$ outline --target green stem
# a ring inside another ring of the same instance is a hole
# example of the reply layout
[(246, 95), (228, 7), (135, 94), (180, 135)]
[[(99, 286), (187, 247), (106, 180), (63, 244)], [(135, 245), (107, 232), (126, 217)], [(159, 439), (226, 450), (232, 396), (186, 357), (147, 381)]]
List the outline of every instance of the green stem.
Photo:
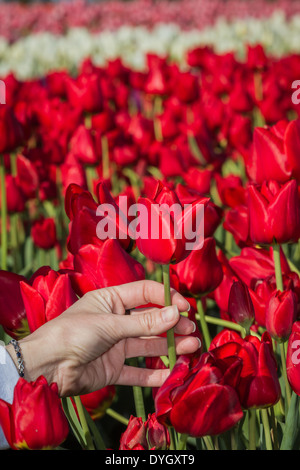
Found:
[[(143, 392), (141, 387), (139, 386), (134, 386), (132, 387), (133, 391), (134, 401), (135, 404), (136, 416), (141, 418), (145, 423), (146, 419), (146, 416), (144, 402)], [(132, 358), (128, 360), (131, 367), (138, 367), (138, 359), (136, 358)]]
[(11, 231), (10, 229), (11, 237), (11, 249), (13, 254), (14, 260), (14, 271), (17, 272), (22, 268), (22, 264), (21, 253), (19, 249), (19, 237), (18, 235), (19, 215), (18, 213), (14, 213), (10, 215)]
[[(169, 368), (171, 372), (176, 362), (176, 352), (175, 341), (174, 328), (167, 331), (167, 340), (168, 350)], [(170, 281), (170, 267), (167, 263), (167, 265), (162, 265), (162, 272), (164, 288), (165, 306), (171, 306), (172, 304), (171, 298)], [(169, 430), (170, 440), (170, 450), (177, 450), (177, 434), (174, 428), (170, 426)]]
[(203, 440), (207, 448), (207, 450), (215, 450), (214, 447), (212, 440), (210, 436), (205, 436), (204, 435)]
[(78, 413), (79, 417), (80, 423), (82, 427), (86, 441), (88, 450), (95, 450), (94, 446), (90, 432), (86, 419), (84, 409), (81, 401), (80, 396), (75, 396), (74, 399)]
[[(168, 353), (169, 360), (170, 370), (172, 370), (176, 362), (176, 356), (175, 339), (174, 330), (172, 327), (171, 329), (167, 331), (167, 335)], [(168, 264), (166, 265), (162, 265), (163, 278), (165, 298), (165, 306), (170, 306), (171, 304), (170, 278), (170, 268)]]
[(107, 409), (106, 410), (106, 414), (108, 415), (117, 421), (125, 425), (126, 426), (128, 425), (129, 421), (128, 419), (124, 417), (114, 410), (110, 408), (109, 408)]
[(173, 427), (169, 427), (168, 429), (170, 438), (170, 445), (169, 450), (177, 450), (176, 447), (177, 447), (176, 442), (176, 436), (175, 429)]
[(231, 450), (236, 450), (238, 449), (236, 435), (236, 430), (235, 428), (231, 430), (230, 435), (231, 446)]
[(291, 389), (288, 381), (286, 365), (286, 356), (285, 352), (284, 343), (279, 343), (281, 359), (282, 368), (282, 372), (284, 380), (286, 393), (286, 399), (288, 408), (289, 408), (291, 400)]
[(256, 410), (254, 409), (250, 409), (248, 410), (249, 430), (249, 450), (256, 450)]
[(155, 96), (154, 100), (153, 111), (153, 117), (154, 131), (155, 137), (157, 141), (162, 142), (163, 138), (161, 124), (157, 116), (162, 112), (162, 100), (160, 96)]
[(274, 450), (279, 450), (279, 446), (278, 435), (277, 426), (274, 409), (274, 407), (273, 405), (270, 409), (270, 416), (271, 420), (272, 434), (274, 445)]
[(200, 325), (204, 340), (206, 349), (208, 352), (211, 341), (211, 339), (205, 316), (201, 299), (198, 299), (197, 302), (197, 309), (199, 316)]
[[(273, 246), (273, 255), (275, 270), (276, 284), (277, 290), (283, 292), (284, 290), (282, 274), (281, 262), (280, 257), (280, 246), (281, 245), (277, 244)], [(290, 407), (291, 395), (291, 391), (287, 376), (286, 363), (286, 358), (284, 345), (285, 344), (281, 343), (279, 344), (280, 350), (282, 368), (282, 372), (285, 384), (286, 396), (287, 406)]]
[(264, 431), (265, 436), (266, 448), (268, 450), (272, 450), (272, 443), (270, 429), (268, 413), (268, 410), (266, 409), (261, 409), (261, 414)]
[[(206, 322), (212, 324), (220, 326), (222, 326), (225, 328), (229, 328), (239, 332), (242, 333), (244, 332), (244, 328), (238, 324), (225, 320), (205, 315), (204, 317)], [(196, 315), (196, 318), (198, 318), (198, 315)], [(199, 318), (200, 320), (200, 316), (199, 314)]]
[(7, 270), (7, 213), (7, 199), (6, 194), (5, 175), (5, 171), (4, 156), (0, 154), (0, 174), (1, 196), (1, 270)]
[(277, 245), (273, 245), (273, 256), (275, 269), (275, 273), (277, 290), (283, 291), (284, 289), (283, 284), (282, 273), (280, 255), (280, 245), (276, 244)]
[(93, 180), (96, 179), (95, 169), (93, 166), (89, 165), (88, 164), (85, 168), (87, 184), (89, 192), (93, 195), (91, 196), (95, 196), (94, 191)]
[(179, 440), (177, 450), (186, 450), (186, 445), (188, 437), (188, 434), (182, 434), (179, 436)]
[(104, 134), (101, 139), (102, 153), (102, 175), (104, 179), (108, 179), (110, 176), (110, 168), (109, 151), (108, 140), (106, 136)]

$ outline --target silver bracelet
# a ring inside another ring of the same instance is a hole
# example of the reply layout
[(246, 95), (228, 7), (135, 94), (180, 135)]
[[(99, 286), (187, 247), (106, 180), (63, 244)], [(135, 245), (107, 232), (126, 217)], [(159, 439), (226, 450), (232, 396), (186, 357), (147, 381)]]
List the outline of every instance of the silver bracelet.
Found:
[(24, 377), (25, 366), (24, 365), (21, 349), (19, 344), (17, 340), (13, 339), (8, 343), (13, 345), (17, 358), (18, 366), (19, 377)]

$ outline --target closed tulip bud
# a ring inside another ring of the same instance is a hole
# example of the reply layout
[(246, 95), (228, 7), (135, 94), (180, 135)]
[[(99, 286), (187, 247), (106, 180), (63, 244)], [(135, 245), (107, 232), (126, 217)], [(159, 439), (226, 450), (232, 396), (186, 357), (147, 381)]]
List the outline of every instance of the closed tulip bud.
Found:
[(147, 426), (147, 437), (149, 448), (151, 449), (155, 448), (155, 450), (165, 450), (169, 448), (170, 444), (170, 438), (169, 433), (167, 427), (159, 423), (156, 417), (155, 413), (148, 415)]
[[(9, 213), (19, 213), (25, 210), (26, 197), (18, 185), (17, 179), (11, 175), (6, 175), (5, 180), (6, 191), (7, 201), (7, 209)], [(0, 208), (1, 206), (1, 197), (0, 199)]]
[(275, 291), (270, 298), (266, 310), (266, 328), (272, 337), (278, 341), (283, 342), (287, 340), (291, 333), (293, 324), (296, 320), (297, 316), (297, 295), (291, 290), (282, 291)]
[(185, 260), (175, 265), (171, 265), (171, 281), (181, 293), (191, 295), (198, 296), (206, 294), (212, 291), (221, 283), (223, 276), (222, 266), (216, 255), (216, 244), (214, 238), (207, 238), (204, 242), (202, 249), (193, 251), (191, 253)]
[(78, 161), (84, 164), (95, 164), (100, 161), (97, 156), (95, 147), (91, 131), (87, 129), (84, 125), (80, 125), (76, 130), (72, 136), (70, 140), (70, 149), (71, 153), (75, 156)]
[(29, 334), (29, 331), (25, 308), (20, 289), (20, 282), (22, 281), (26, 283), (25, 277), (8, 271), (0, 270), (0, 324), (8, 335), (16, 339), (20, 339)]
[(54, 219), (50, 218), (42, 218), (34, 222), (31, 229), (31, 234), (33, 241), (36, 246), (45, 250), (50, 250), (56, 245), (57, 241), (56, 231), (56, 227)]
[(298, 186), (296, 180), (292, 180), (282, 185), (274, 181), (265, 181), (259, 188), (254, 185), (250, 185), (248, 190), (249, 200), (249, 216), (250, 238), (254, 243), (263, 244), (284, 243), (297, 241), (299, 237), (300, 217), (300, 210), (298, 190)]
[(122, 435), (120, 441), (120, 445), (119, 450), (148, 450), (148, 445), (146, 437), (146, 423), (143, 422), (142, 418), (138, 417), (131, 416), (126, 430)]
[(82, 109), (82, 111), (91, 112), (98, 112), (101, 110), (103, 98), (102, 95), (99, 78), (95, 72), (91, 74), (82, 74), (75, 79), (68, 77), (65, 82), (68, 99), (72, 106)]
[(240, 281), (235, 281), (232, 285), (229, 296), (228, 307), (228, 312), (232, 319), (239, 324), (248, 331), (254, 320), (254, 308), (249, 291), (246, 285)]
[[(142, 197), (138, 199), (139, 208), (140, 212), (137, 221), (140, 228), (140, 233), (136, 233), (138, 249), (149, 259), (159, 264), (163, 264), (177, 263), (183, 260), (190, 254), (192, 250), (198, 250), (202, 248), (204, 232), (204, 212), (209, 200), (203, 197), (198, 198), (187, 204), (183, 203), (178, 196), (175, 191), (171, 190), (160, 182), (158, 182), (152, 197)], [(193, 233), (193, 227), (197, 228)]]
[(40, 376), (35, 382), (28, 382), (24, 379), (20, 378), (14, 390), (13, 404), (9, 404), (0, 398), (0, 423), (9, 446), (13, 449), (18, 449), (23, 450), (27, 449), (32, 450), (52, 449), (58, 446), (66, 439), (69, 432), (69, 428), (68, 423), (61, 406), (56, 382), (49, 385), (44, 377)]
[[(101, 247), (90, 245), (83, 246), (74, 257), (74, 268), (77, 273), (81, 273), (88, 281), (88, 290), (92, 290), (142, 280), (145, 278), (145, 272), (143, 266), (125, 251), (121, 246), (117, 240), (107, 239)], [(86, 288), (87, 284), (85, 281), (84, 285), (80, 284), (82, 288)], [(87, 291), (81, 291), (82, 296)], [(114, 268), (118, 265), (118, 269)]]
[(22, 144), (23, 136), (23, 132), (22, 128), (20, 124), (17, 120), (12, 108), (6, 105), (0, 105), (0, 153), (8, 152), (16, 148), (17, 146)]

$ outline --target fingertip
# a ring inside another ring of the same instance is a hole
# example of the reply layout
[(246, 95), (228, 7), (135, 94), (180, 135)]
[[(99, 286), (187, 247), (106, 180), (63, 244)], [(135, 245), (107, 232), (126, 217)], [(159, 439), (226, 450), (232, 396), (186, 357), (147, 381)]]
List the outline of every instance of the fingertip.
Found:
[(161, 311), (163, 321), (167, 323), (173, 322), (177, 319), (179, 319), (179, 310), (176, 304), (175, 305), (164, 307)]
[(176, 304), (177, 305), (180, 312), (189, 311), (191, 307), (191, 306), (187, 300), (177, 291), (174, 289), (172, 289), (172, 295), (171, 293), (172, 300), (172, 304)]

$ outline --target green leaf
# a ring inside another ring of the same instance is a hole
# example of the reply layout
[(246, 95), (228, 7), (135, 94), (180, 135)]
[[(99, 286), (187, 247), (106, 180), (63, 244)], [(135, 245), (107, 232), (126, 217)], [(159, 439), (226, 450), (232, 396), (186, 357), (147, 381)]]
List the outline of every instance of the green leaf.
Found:
[(289, 410), (287, 415), (285, 427), (282, 441), (281, 445), (280, 450), (291, 450), (295, 449), (295, 447), (300, 436), (300, 427), (299, 404), (299, 399), (298, 395), (293, 392), (292, 395)]
[(84, 407), (84, 411), (87, 423), (89, 428), (92, 435), (93, 440), (97, 450), (107, 450), (106, 446), (98, 428), (86, 409)]
[(87, 446), (86, 439), (82, 428), (76, 413), (72, 402), (70, 398), (68, 397), (66, 398), (62, 398), (61, 400), (63, 409), (67, 418), (71, 428), (75, 436), (79, 443), (80, 443), (81, 447), (85, 449)]

